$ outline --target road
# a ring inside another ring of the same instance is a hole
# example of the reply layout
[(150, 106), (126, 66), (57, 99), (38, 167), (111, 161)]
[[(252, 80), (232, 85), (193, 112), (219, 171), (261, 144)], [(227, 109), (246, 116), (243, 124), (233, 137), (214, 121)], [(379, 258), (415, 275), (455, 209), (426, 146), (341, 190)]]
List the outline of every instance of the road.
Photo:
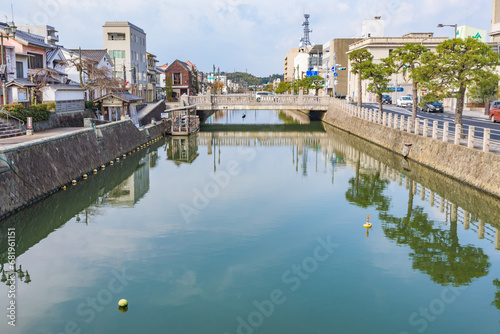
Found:
[[(492, 123), (487, 116), (479, 112), (469, 112), (465, 111), (463, 117), (463, 121), (464, 131), (467, 135), (469, 126), (476, 126), (475, 135), (476, 138), (483, 138), (483, 130), (477, 128), (487, 128), (491, 129), (491, 133), (490, 137), (492, 141), (500, 142), (500, 123)], [(432, 127), (432, 121), (436, 120), (441, 122), (439, 124), (439, 129), (442, 129), (442, 122), (449, 122), (449, 133), (453, 135), (455, 131), (454, 118), (454, 113), (450, 110), (445, 110), (444, 113), (428, 113), (419, 111), (417, 115), (418, 119), (429, 119), (429, 126)], [(411, 109), (400, 108), (393, 104), (391, 105), (383, 105), (384, 112), (389, 112), (400, 115), (411, 116)], [(365, 103), (362, 105), (366, 108), (374, 109), (378, 110), (378, 103)]]

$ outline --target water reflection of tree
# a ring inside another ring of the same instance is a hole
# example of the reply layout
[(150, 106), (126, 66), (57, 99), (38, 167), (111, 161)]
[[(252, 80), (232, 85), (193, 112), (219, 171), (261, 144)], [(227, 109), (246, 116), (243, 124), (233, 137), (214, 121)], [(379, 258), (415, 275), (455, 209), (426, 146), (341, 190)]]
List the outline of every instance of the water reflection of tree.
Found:
[(500, 280), (496, 279), (493, 281), (493, 285), (497, 287), (497, 292), (496, 292), (494, 301), (491, 303), (500, 310)]
[(408, 208), (406, 216), (402, 218), (395, 217), (382, 211), (379, 216), (383, 223), (384, 232), (387, 237), (401, 245), (408, 245), (413, 251), (410, 255), (413, 261), (413, 267), (429, 275), (434, 282), (444, 285), (451, 284), (455, 286), (468, 285), (475, 279), (487, 275), (490, 264), (487, 256), (482, 249), (470, 245), (464, 246), (460, 245), (457, 230), (457, 219), (451, 221), (449, 230), (443, 230), (435, 227), (434, 221), (430, 220), (422, 207), (413, 207), (413, 185), (409, 190)]
[(345, 195), (347, 200), (363, 208), (366, 208), (370, 206), (376, 206), (376, 209), (380, 211), (387, 211), (389, 207), (390, 201), (388, 197), (383, 195), (383, 193), (390, 181), (381, 179), (379, 170), (369, 173), (360, 173), (360, 159), (358, 154), (358, 159), (356, 165), (356, 176), (348, 181), (349, 187)]

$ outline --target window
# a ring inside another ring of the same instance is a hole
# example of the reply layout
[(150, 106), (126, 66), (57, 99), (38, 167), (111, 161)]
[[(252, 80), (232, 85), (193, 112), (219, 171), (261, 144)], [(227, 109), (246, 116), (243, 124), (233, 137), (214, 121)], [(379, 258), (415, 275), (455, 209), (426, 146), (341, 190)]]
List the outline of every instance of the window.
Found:
[(28, 53), (28, 67), (29, 69), (33, 69), (44, 68), (43, 63), (43, 55), (39, 54), (36, 54)]
[(24, 78), (24, 72), (23, 63), (21, 62), (16, 62), (16, 77), (19, 78)]
[(113, 58), (125, 58), (125, 50), (111, 50), (110, 53), (110, 57)]
[(176, 85), (181, 85), (181, 73), (173, 73), (173, 84)]
[(125, 40), (125, 33), (108, 33), (108, 40)]

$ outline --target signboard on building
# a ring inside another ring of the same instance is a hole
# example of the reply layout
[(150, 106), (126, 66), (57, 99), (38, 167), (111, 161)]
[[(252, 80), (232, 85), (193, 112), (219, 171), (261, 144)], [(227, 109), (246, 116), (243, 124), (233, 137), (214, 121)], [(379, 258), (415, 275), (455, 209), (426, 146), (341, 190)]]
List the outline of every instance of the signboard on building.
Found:
[(307, 71), (306, 73), (306, 77), (310, 77), (318, 75), (318, 71)]
[(469, 37), (476, 39), (485, 43), (487, 42), (487, 31), (467, 26), (461, 26), (457, 28), (457, 36), (455, 37), (465, 39)]

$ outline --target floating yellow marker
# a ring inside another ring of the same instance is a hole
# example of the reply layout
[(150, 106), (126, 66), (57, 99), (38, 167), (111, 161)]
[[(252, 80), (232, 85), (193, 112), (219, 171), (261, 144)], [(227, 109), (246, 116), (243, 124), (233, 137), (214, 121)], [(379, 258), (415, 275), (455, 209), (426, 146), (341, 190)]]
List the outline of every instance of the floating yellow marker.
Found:
[(76, 183), (76, 180), (72, 180), (72, 185), (76, 185), (77, 181)]
[(104, 170), (105, 169), (105, 165), (101, 165), (101, 169)]
[(97, 169), (94, 169), (93, 172), (93, 174), (97, 174)]
[(369, 221), (369, 215), (367, 215), (367, 222), (362, 226), (365, 228), (369, 229), (373, 226), (372, 225)]
[(126, 158), (126, 155), (124, 154), (121, 156), (124, 158)]
[(128, 301), (125, 299), (121, 299), (118, 303), (119, 306), (122, 307), (127, 307), (128, 305)]
[(110, 161), (110, 165), (113, 165), (115, 163), (112, 161)]
[(62, 186), (61, 188), (63, 191), (66, 190), (66, 186)]
[(86, 175), (88, 174), (84, 174), (83, 177), (84, 180), (86, 180), (88, 176)]
[(119, 162), (120, 160), (120, 158), (116, 158), (116, 161)]

